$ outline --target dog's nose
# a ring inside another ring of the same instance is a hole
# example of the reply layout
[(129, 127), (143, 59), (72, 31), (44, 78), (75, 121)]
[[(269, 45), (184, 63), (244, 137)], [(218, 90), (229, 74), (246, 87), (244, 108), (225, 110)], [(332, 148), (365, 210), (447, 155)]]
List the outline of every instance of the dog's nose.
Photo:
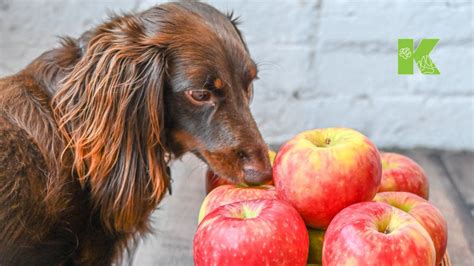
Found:
[(246, 183), (250, 185), (256, 185), (265, 184), (271, 181), (272, 179), (272, 174), (271, 170), (266, 170), (262, 172), (251, 169), (245, 169), (244, 172), (244, 177), (245, 183)]
[(272, 170), (268, 154), (268, 148), (266, 147), (253, 152), (242, 152), (239, 157), (243, 160), (244, 180), (248, 185), (254, 185), (265, 184), (272, 180)]

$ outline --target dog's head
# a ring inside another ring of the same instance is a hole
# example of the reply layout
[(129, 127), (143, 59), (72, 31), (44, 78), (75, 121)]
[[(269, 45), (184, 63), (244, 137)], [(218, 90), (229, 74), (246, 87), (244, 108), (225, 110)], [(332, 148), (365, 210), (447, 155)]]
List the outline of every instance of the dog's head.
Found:
[(107, 227), (119, 230), (131, 230), (150, 213), (162, 196), (169, 183), (166, 167), (168, 154), (179, 156), (185, 152), (191, 151), (208, 163), (215, 172), (234, 181), (253, 184), (265, 182), (271, 178), (271, 170), (267, 149), (249, 109), (252, 92), (252, 81), (257, 77), (257, 67), (250, 57), (245, 44), (234, 22), (227, 16), (205, 4), (188, 2), (161, 5), (138, 14), (115, 17), (83, 35), (77, 43), (76, 51), (78, 59), (60, 83), (53, 100), (55, 118), (73, 153), (75, 173), (83, 185), (90, 187), (93, 202), (100, 210), (102, 218)]
[(208, 5), (195, 3), (173, 6), (171, 12), (174, 17), (176, 38), (168, 60), (168, 73), (167, 82), (168, 88), (165, 92), (165, 117), (169, 146), (176, 154), (191, 151), (208, 163), (211, 168), (220, 175), (231, 179), (236, 182), (245, 182), (251, 184), (261, 183), (271, 179), (271, 169), (268, 157), (268, 149), (261, 136), (249, 109), (253, 88), (252, 84), (257, 75), (257, 66), (250, 56), (240, 33), (231, 17), (222, 14)]

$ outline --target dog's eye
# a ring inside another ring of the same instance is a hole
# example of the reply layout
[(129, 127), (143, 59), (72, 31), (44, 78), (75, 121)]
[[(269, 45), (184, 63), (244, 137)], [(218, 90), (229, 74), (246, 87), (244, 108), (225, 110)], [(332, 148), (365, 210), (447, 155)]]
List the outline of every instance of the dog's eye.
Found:
[(209, 101), (211, 98), (211, 93), (207, 90), (189, 90), (187, 91), (186, 92), (187, 96), (192, 100), (200, 103)]

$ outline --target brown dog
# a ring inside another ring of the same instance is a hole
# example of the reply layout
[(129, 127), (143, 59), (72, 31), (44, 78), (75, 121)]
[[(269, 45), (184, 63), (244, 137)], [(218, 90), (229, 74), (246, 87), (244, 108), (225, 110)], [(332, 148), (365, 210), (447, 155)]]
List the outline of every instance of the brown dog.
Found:
[(63, 264), (108, 265), (119, 260), (125, 249), (134, 246), (134, 241), (149, 230), (149, 217), (169, 187), (168, 161), (190, 150), (202, 159), (217, 173), (238, 182), (259, 183), (271, 179), (271, 170), (266, 148), (249, 109), (253, 81), (257, 74), (257, 69), (233, 20), (207, 5), (199, 3), (172, 3), (158, 6), (137, 14), (115, 17), (82, 35), (79, 39), (65, 38), (60, 48), (47, 51), (18, 74), (0, 80), (0, 265), (52, 265)]

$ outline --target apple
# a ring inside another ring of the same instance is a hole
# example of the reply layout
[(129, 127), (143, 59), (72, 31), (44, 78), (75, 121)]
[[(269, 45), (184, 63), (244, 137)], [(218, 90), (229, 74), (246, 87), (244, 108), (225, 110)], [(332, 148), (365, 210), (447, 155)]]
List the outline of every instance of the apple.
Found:
[[(233, 182), (226, 178), (221, 177), (213, 172), (212, 170), (208, 168), (206, 172), (206, 193), (208, 193), (217, 187), (223, 185), (230, 184), (234, 184)], [(275, 158), (276, 154), (274, 151), (270, 150), (268, 151), (271, 165), (273, 166), (273, 162)], [(273, 181), (269, 181), (268, 185), (273, 185)]]
[(396, 208), (385, 203), (375, 202), (363, 202), (349, 206), (336, 215), (324, 234), (324, 240), (322, 264), (327, 265), (395, 265), (414, 266), (435, 265), (435, 250), (433, 242), (428, 233), (414, 217)]
[(429, 194), (429, 185), (427, 176), (421, 166), (411, 159), (405, 156), (395, 153), (381, 153), (382, 167), (382, 180), (378, 192), (393, 191), (401, 191), (410, 192), (418, 195), (428, 200)]
[(430, 236), (434, 244), (436, 255), (436, 265), (439, 265), (446, 251), (447, 241), (447, 223), (442, 214), (434, 205), (422, 198), (414, 194), (406, 192), (382, 192), (376, 194), (374, 201), (379, 202), (383, 202), (404, 211), (414, 217), (426, 230)]
[(300, 133), (284, 145), (277, 154), (273, 169), (273, 178), (277, 193), (279, 198), (289, 202), (295, 207), (302, 216), (308, 226), (323, 229), (327, 227), (334, 216), (340, 211), (349, 205), (363, 201), (371, 201), (376, 193), (381, 179), (381, 164), (379, 152), (374, 144), (364, 135), (354, 130), (345, 128), (328, 128), (311, 130)]
[(208, 265), (217, 265), (221, 266), (232, 265), (244, 265), (249, 266), (256, 265), (286, 265), (290, 266), (306, 265), (309, 244), (308, 235), (304, 222), (296, 210), (289, 204), (280, 200), (259, 199), (257, 200), (241, 201), (219, 207), (208, 215), (204, 219), (199, 225), (194, 238), (193, 254), (195, 266)]
[(204, 217), (218, 207), (228, 204), (240, 201), (256, 199), (277, 199), (275, 188), (269, 185), (256, 186), (236, 185), (223, 185), (218, 187), (209, 193), (204, 200), (201, 206), (199, 213), (198, 221), (201, 222)]
[(321, 230), (314, 229), (308, 228), (309, 240), (309, 251), (307, 264), (321, 264), (322, 262), (322, 251), (325, 231)]

